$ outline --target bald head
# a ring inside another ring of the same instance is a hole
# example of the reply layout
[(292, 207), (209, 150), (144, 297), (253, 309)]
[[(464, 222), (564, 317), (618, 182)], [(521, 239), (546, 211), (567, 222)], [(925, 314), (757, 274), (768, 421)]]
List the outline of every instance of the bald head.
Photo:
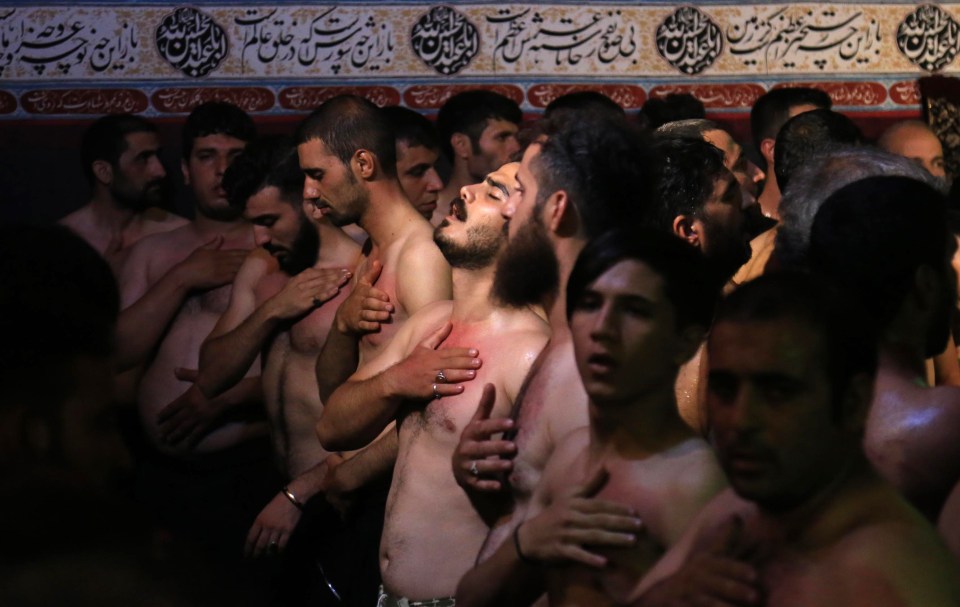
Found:
[(878, 141), (878, 147), (888, 152), (910, 159), (924, 167), (934, 177), (944, 178), (945, 174), (942, 143), (928, 126), (919, 120), (909, 120), (894, 124), (885, 131)]

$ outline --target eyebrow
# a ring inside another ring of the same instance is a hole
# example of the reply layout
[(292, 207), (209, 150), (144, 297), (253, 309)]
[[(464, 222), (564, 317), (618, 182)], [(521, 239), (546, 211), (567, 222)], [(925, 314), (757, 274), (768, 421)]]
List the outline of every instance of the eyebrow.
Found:
[(488, 176), (485, 181), (489, 186), (499, 189), (503, 193), (505, 197), (509, 197), (510, 193), (506, 185), (500, 182), (496, 181), (492, 178)]

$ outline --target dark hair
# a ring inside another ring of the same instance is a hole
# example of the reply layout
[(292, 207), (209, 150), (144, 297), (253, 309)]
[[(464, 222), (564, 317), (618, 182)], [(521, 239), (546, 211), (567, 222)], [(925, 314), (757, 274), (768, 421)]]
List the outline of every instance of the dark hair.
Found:
[(648, 204), (653, 191), (654, 170), (650, 146), (642, 132), (624, 118), (615, 118), (599, 114), (578, 115), (562, 113), (538, 123), (540, 152), (531, 164), (539, 192), (537, 203), (538, 207), (554, 192), (564, 189), (579, 216), (582, 233), (587, 240), (616, 227), (635, 224), (644, 205)]
[(191, 111), (184, 124), (181, 134), (181, 143), (183, 158), (187, 161), (191, 154), (195, 139), (201, 137), (219, 134), (230, 136), (248, 143), (256, 137), (256, 128), (252, 119), (247, 113), (235, 105), (221, 101), (212, 101), (198, 105)]
[(619, 262), (626, 260), (633, 260), (645, 263), (663, 279), (664, 291), (674, 310), (679, 330), (692, 325), (709, 328), (720, 290), (718, 283), (714, 280), (707, 262), (699, 250), (671, 234), (645, 228), (629, 230), (613, 230), (588, 243), (581, 252), (571, 272), (567, 286), (567, 319), (571, 318), (585, 290), (604, 273)]
[(679, 138), (702, 139), (707, 132), (717, 130), (724, 130), (719, 124), (713, 121), (702, 118), (693, 118), (668, 122), (658, 127), (654, 133), (655, 138)]
[(299, 166), (297, 150), (291, 137), (272, 135), (253, 140), (230, 164), (224, 174), (222, 182), (231, 206), (241, 210), (245, 208), (249, 198), (265, 188), (273, 186), (279, 188), (282, 199), (293, 205), (300, 205), (303, 199), (304, 176)]
[(113, 114), (102, 117), (91, 124), (82, 135), (81, 144), (81, 160), (84, 174), (90, 184), (96, 183), (92, 167), (93, 163), (98, 160), (104, 160), (116, 167), (120, 157), (128, 148), (126, 136), (130, 134), (142, 132), (157, 133), (157, 127), (153, 123), (142, 117), (130, 114)]
[(898, 312), (904, 299), (913, 286), (917, 269), (927, 265), (939, 274), (946, 271), (949, 237), (944, 199), (940, 193), (929, 185), (909, 178), (881, 176), (862, 179), (835, 191), (821, 207), (814, 220), (811, 232), (808, 258), (811, 268), (847, 286), (860, 297), (878, 327), (886, 327)]
[(690, 119), (705, 119), (705, 108), (703, 103), (690, 93), (671, 93), (662, 98), (650, 98), (643, 104), (638, 116), (645, 127), (654, 130), (667, 123)]
[(436, 129), (432, 122), (416, 111), (400, 106), (389, 106), (381, 109), (393, 131), (397, 143), (403, 143), (409, 147), (421, 146), (433, 150), (439, 149), (440, 143), (439, 137)]
[(469, 90), (453, 96), (447, 100), (438, 112), (436, 125), (441, 138), (441, 148), (445, 156), (452, 161), (453, 155), (450, 139), (454, 133), (463, 133), (468, 136), (474, 148), (478, 146), (480, 137), (487, 125), (488, 120), (505, 120), (519, 125), (522, 120), (522, 113), (516, 102), (500, 94), (486, 90)]
[(822, 109), (830, 109), (832, 105), (831, 99), (827, 93), (821, 90), (807, 87), (785, 87), (771, 90), (759, 97), (752, 107), (750, 117), (750, 124), (754, 146), (759, 153), (763, 139), (775, 139), (780, 129), (789, 118), (790, 111), (793, 107), (809, 104)]
[(782, 193), (786, 190), (791, 177), (797, 170), (841, 145), (855, 145), (861, 143), (862, 137), (860, 130), (848, 117), (828, 109), (819, 109), (800, 114), (788, 120), (777, 134), (774, 151), (775, 157), (774, 167), (778, 185)]
[(588, 112), (593, 113), (604, 113), (616, 117), (626, 117), (625, 111), (620, 105), (609, 97), (597, 91), (585, 90), (567, 93), (556, 98), (547, 105), (544, 111), (543, 117), (548, 118), (559, 112), (575, 112), (579, 114)]
[(296, 133), (296, 143), (299, 145), (315, 139), (321, 140), (328, 150), (348, 167), (355, 152), (360, 149), (367, 149), (375, 155), (380, 165), (380, 171), (387, 177), (396, 176), (396, 159), (395, 142), (391, 125), (381, 109), (366, 99), (352, 95), (339, 95), (328, 100), (310, 114), (299, 126)]
[(643, 223), (652, 228), (672, 232), (674, 219), (679, 215), (699, 216), (705, 204), (712, 196), (717, 179), (728, 173), (723, 162), (723, 152), (713, 145), (701, 139), (680, 138), (659, 138), (654, 145), (658, 158), (657, 196), (645, 208)]
[[(855, 298), (824, 277), (804, 272), (791, 270), (765, 274), (737, 288), (719, 304), (713, 325), (723, 322), (763, 322), (789, 318), (801, 321), (822, 337), (826, 359), (826, 370), (831, 382), (835, 405), (839, 407), (839, 400), (852, 378), (859, 374), (875, 375), (877, 366), (877, 331)], [(841, 412), (838, 407), (833, 413), (838, 417)]]
[(68, 385), (71, 362), (84, 357), (106, 358), (113, 352), (115, 327), (120, 305), (117, 283), (107, 263), (89, 244), (67, 228), (60, 226), (10, 225), (0, 227), (0, 273), (5, 284), (0, 291), (0, 333), (4, 336), (5, 346), (0, 349), (0, 380), (7, 399), (12, 395), (42, 406), (57, 406), (72, 387)]

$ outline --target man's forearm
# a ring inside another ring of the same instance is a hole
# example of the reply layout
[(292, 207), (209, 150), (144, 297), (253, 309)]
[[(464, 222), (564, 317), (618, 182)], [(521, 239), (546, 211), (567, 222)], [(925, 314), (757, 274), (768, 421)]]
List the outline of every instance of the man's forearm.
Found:
[(359, 358), (359, 340), (356, 336), (342, 332), (337, 329), (335, 322), (329, 332), (317, 361), (315, 369), (321, 403), (327, 403), (335, 390), (341, 385), (357, 370)]
[(117, 371), (122, 372), (144, 363), (165, 332), (169, 324), (177, 313), (190, 290), (172, 269), (156, 283), (139, 299), (121, 312), (118, 318), (116, 334), (117, 352)]
[(342, 493), (352, 492), (377, 479), (391, 471), (398, 455), (398, 436), (395, 427), (391, 425), (379, 438), (365, 448), (357, 452), (335, 470), (336, 489)]
[(371, 443), (393, 419), (402, 399), (392, 391), (390, 379), (392, 367), (379, 374), (366, 380), (347, 381), (337, 388), (325, 404), (321, 418), (317, 425), (318, 438), (326, 450), (335, 451), (359, 449)]
[(265, 305), (260, 307), (233, 330), (220, 336), (205, 341), (200, 350), (199, 373), (196, 383), (201, 392), (208, 398), (213, 398), (234, 386), (244, 377), (279, 324), (281, 319), (271, 312), (269, 306)]
[(476, 565), (462, 577), (457, 587), (456, 602), (458, 606), (471, 607), (507, 605), (531, 605), (544, 591), (545, 585), (540, 565), (520, 559), (514, 540), (507, 540), (501, 544), (500, 548), (485, 561)]

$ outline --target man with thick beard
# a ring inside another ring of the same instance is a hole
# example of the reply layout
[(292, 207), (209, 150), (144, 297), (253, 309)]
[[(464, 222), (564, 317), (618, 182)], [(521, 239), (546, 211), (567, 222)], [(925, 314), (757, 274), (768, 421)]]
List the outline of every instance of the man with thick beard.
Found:
[[(337, 517), (322, 500), (307, 502), (325, 489), (327, 455), (311, 432), (322, 408), (314, 379), (313, 364), (330, 328), (337, 305), (346, 297), (345, 285), (360, 253), (358, 245), (339, 229), (320, 217), (313, 204), (302, 201), (303, 180), (293, 142), (284, 138), (266, 138), (250, 145), (235, 161), (223, 179), (231, 204), (252, 223), (257, 248), (248, 255), (234, 283), (229, 305), (200, 350), (200, 367), (195, 383), (175, 411), (167, 411), (162, 428), (173, 441), (193, 432), (191, 419), (216, 419), (225, 413), (218, 408), (193, 403), (215, 402), (254, 369), (259, 371), (273, 442), (274, 455), (284, 469), (287, 485), (276, 484), (258, 516), (247, 521), (246, 553), (251, 556), (273, 555), (286, 550), (306, 505), (305, 522), (325, 528), (336, 524)], [(312, 576), (297, 567), (314, 562), (309, 550), (321, 548), (316, 540), (295, 541), (283, 570), (289, 577), (279, 600), (296, 602), (309, 597)], [(312, 596), (319, 604), (333, 603), (333, 596)], [(237, 538), (237, 552), (243, 548), (243, 536)]]
[[(551, 453), (564, 435), (588, 424), (587, 397), (578, 373), (566, 313), (566, 281), (577, 257), (588, 241), (617, 226), (636, 225), (638, 211), (648, 202), (652, 188), (650, 148), (645, 139), (621, 118), (573, 112), (542, 122), (540, 136), (526, 149), (517, 174), (518, 187), (502, 210), (509, 226), (508, 245), (498, 261), (496, 297), (513, 305), (536, 303), (542, 306), (551, 328), (551, 339), (534, 364), (509, 419), (491, 419), (482, 405), (464, 431), (453, 457), (454, 474), (484, 518), (493, 525), (479, 557), (481, 561), (497, 549), (524, 517), (533, 491)], [(507, 431), (504, 440), (494, 440), (493, 435)]]
[(92, 189), (90, 202), (58, 221), (79, 235), (107, 259), (117, 274), (131, 246), (145, 236), (173, 229), (185, 224), (187, 220), (158, 207), (163, 203), (166, 172), (159, 158), (160, 145), (156, 125), (141, 117), (128, 114), (102, 116), (84, 132), (81, 143), (81, 158), (85, 175)]
[(331, 396), (316, 431), (327, 449), (349, 449), (365, 446), (395, 419), (399, 428), (399, 451), (388, 501), (380, 552), (383, 587), (379, 605), (395, 606), (417, 601), (435, 601), (430, 605), (449, 605), (461, 575), (471, 567), (490, 528), (454, 480), (449, 462), (462, 428), (469, 422), (481, 397), (486, 416), (507, 417), (526, 375), (549, 336), (549, 327), (529, 305), (515, 305), (500, 298), (505, 288), (499, 281), (496, 262), (506, 241), (502, 208), (516, 185), (517, 163), (509, 163), (492, 173), (481, 183), (464, 187), (451, 212), (436, 229), (434, 239), (453, 270), (453, 300), (433, 303), (410, 318), (378, 357), (366, 363)]

